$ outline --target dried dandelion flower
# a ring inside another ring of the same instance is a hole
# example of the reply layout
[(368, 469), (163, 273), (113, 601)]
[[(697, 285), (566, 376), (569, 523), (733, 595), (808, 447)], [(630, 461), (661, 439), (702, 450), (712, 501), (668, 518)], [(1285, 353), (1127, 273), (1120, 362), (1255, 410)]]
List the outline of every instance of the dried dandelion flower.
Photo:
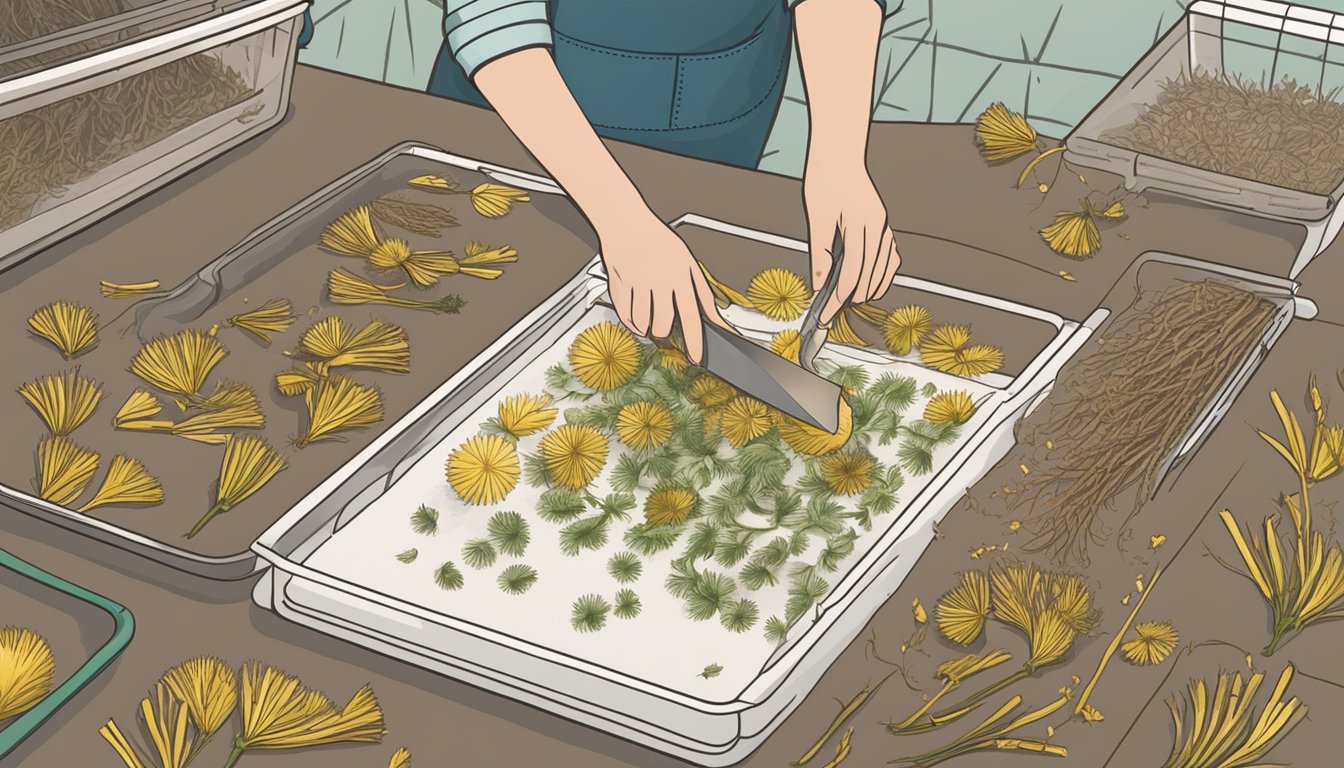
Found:
[(125, 504), (158, 504), (164, 501), (164, 493), (159, 479), (151, 475), (140, 461), (119, 453), (114, 456), (101, 486), (90, 501), (77, 509), (81, 514), (102, 506)]
[(961, 425), (968, 421), (975, 413), (976, 407), (969, 393), (961, 390), (936, 394), (927, 404), (923, 414), (924, 419), (936, 424), (953, 425)]
[(737, 396), (737, 390), (728, 384), (712, 374), (702, 373), (694, 378), (689, 386), (687, 395), (691, 401), (705, 411), (713, 411), (725, 406)]
[(55, 346), (67, 361), (90, 349), (98, 343), (97, 316), (91, 308), (66, 301), (58, 301), (40, 307), (27, 319), (31, 332), (47, 340)]
[(442, 193), (457, 193), (460, 189), (456, 180), (446, 175), (427, 174), (411, 178), (406, 182), (410, 186), (428, 191)]
[(242, 727), (235, 739), (227, 765), (231, 768), (245, 751), (256, 749), (290, 749), (340, 743), (379, 743), (385, 733), (382, 710), (369, 686), (363, 686), (339, 711), (329, 698), (320, 692), (304, 688), (300, 680), (274, 667), (256, 662), (247, 662), (242, 667), (240, 704)]
[(607, 438), (598, 430), (589, 426), (565, 424), (541, 439), (540, 449), (545, 466), (552, 477), (563, 487), (573, 490), (581, 489), (593, 481), (601, 471), (606, 461), (608, 453)]
[(1093, 633), (1100, 621), (1100, 612), (1093, 607), (1092, 595), (1083, 579), (1075, 575), (1054, 573), (1048, 576), (1049, 585), (1048, 596), (1051, 606), (1077, 634), (1088, 635)]
[[(1254, 699), (1264, 679), (1264, 672), (1254, 672), (1247, 680), (1241, 672), (1220, 674), (1215, 688), (1211, 692), (1203, 679), (1189, 681), (1185, 708), (1174, 696), (1167, 701), (1174, 726), (1174, 744), (1163, 768), (1266, 768), (1265, 756), (1307, 716), (1307, 708), (1297, 697), (1285, 698), (1295, 671), (1293, 664), (1285, 667), (1258, 717), (1255, 712)], [(1188, 713), (1191, 727), (1185, 727)]]
[(483, 183), (472, 189), (470, 193), (470, 197), (473, 208), (480, 214), (488, 218), (499, 218), (509, 214), (515, 202), (530, 202), (530, 196), (526, 191), (502, 185), (490, 183)]
[(216, 657), (201, 656), (184, 661), (165, 672), (161, 680), (173, 694), (184, 703), (196, 728), (204, 738), (208, 739), (222, 727), (236, 707), (238, 699), (238, 680), (234, 668)]
[(800, 353), (800, 332), (795, 329), (787, 329), (777, 333), (773, 336), (769, 348), (772, 353), (798, 364)]
[(1121, 647), (1126, 659), (1131, 663), (1141, 666), (1156, 665), (1162, 663), (1175, 648), (1179, 641), (1179, 634), (1170, 621), (1160, 621), (1158, 622), (1142, 622), (1134, 626), (1135, 637), (1125, 642)]
[(838, 496), (850, 496), (862, 493), (871, 485), (874, 465), (872, 458), (864, 454), (855, 452), (833, 453), (825, 457), (821, 463), (821, 474), (832, 493)]
[(171, 335), (160, 335), (144, 345), (131, 361), (130, 371), (148, 383), (174, 396), (182, 407), (197, 397), (211, 371), (229, 352), (217, 338), (197, 329), (185, 329)]
[(692, 489), (679, 485), (661, 485), (648, 495), (645, 505), (645, 518), (648, 523), (655, 526), (675, 525), (685, 522), (695, 510), (699, 502), (699, 497)]
[(1104, 207), (1093, 206), (1090, 201), (1082, 199), (1079, 210), (1057, 213), (1053, 224), (1047, 226), (1040, 231), (1041, 237), (1054, 252), (1075, 259), (1087, 259), (1101, 249), (1101, 235), (1097, 219), (1123, 219), (1125, 212), (1122, 203), (1116, 202)]
[(146, 298), (166, 295), (167, 292), (159, 291), (160, 283), (157, 279), (135, 283), (119, 283), (103, 280), (100, 283), (100, 292), (102, 297), (107, 299)]
[(464, 257), (460, 261), (463, 273), (481, 277), (497, 276), (502, 274), (502, 270), (494, 269), (492, 265), (517, 262), (518, 258), (517, 250), (507, 245), (495, 247), (484, 244), (478, 241), (472, 240), (467, 243), (464, 248)]
[(457, 314), (465, 304), (464, 300), (456, 294), (449, 294), (434, 300), (413, 299), (389, 295), (391, 291), (401, 288), (404, 284), (390, 286), (376, 284), (343, 268), (330, 271), (328, 278), (328, 297), (333, 303), (347, 305), (362, 305), (367, 304), (382, 305), (440, 313)]
[(294, 441), (295, 446), (301, 448), (315, 442), (326, 440), (343, 440), (336, 432), (378, 423), (384, 416), (382, 395), (375, 386), (361, 384), (345, 376), (334, 375), (320, 381), (315, 388), (305, 393), (305, 403), (308, 415), (307, 430)]
[(553, 423), (559, 412), (557, 408), (552, 407), (554, 399), (550, 394), (536, 395), (519, 394), (509, 397), (499, 404), (498, 418), (503, 431), (516, 440), (544, 430)]
[(317, 323), (300, 337), (299, 353), (315, 359), (314, 372), (322, 376), (332, 367), (356, 367), (392, 373), (407, 373), (410, 369), (410, 347), (408, 334), (403, 327), (380, 319), (374, 319), (358, 331), (339, 316), (330, 316)]
[(811, 293), (801, 277), (789, 270), (778, 267), (764, 269), (750, 280), (746, 295), (752, 307), (774, 320), (793, 321), (800, 317), (806, 309)]
[[(196, 754), (200, 745), (196, 740), (196, 735), (188, 727), (190, 723), (189, 711), (180, 699), (173, 695), (162, 681), (155, 685), (152, 697), (142, 698), (140, 705), (140, 718), (149, 734), (157, 764), (151, 757), (149, 762), (165, 768), (184, 768)], [(123, 761), (128, 768), (144, 768), (145, 763), (113, 720), (109, 720), (99, 732)]]
[(1003, 352), (995, 346), (983, 344), (969, 345), (971, 334), (969, 327), (957, 325), (942, 325), (931, 330), (918, 346), (923, 364), (940, 371), (963, 377), (981, 376), (996, 370), (1003, 364)]
[(940, 632), (949, 640), (963, 646), (969, 645), (981, 635), (988, 617), (990, 608), (989, 582), (984, 573), (978, 570), (963, 571), (961, 584), (941, 597), (935, 607), (935, 617)]
[(599, 391), (608, 391), (626, 384), (639, 368), (640, 360), (639, 346), (634, 336), (623, 327), (605, 320), (586, 329), (572, 343), (569, 353), (569, 360), (576, 376), (587, 386)]
[(80, 376), (78, 367), (59, 374), (48, 375), (20, 386), (17, 391), (39, 415), (53, 436), (67, 436), (89, 419), (98, 406), (103, 395), (102, 385), (89, 378)]
[(304, 393), (312, 389), (324, 378), (324, 374), (319, 371), (320, 363), (313, 361), (307, 361), (299, 367), (279, 372), (275, 375), (276, 388), (285, 396), (296, 396)]
[(49, 645), (45, 638), (27, 629), (14, 626), (7, 626), (0, 630), (0, 722), (29, 710), (50, 693), (54, 686), (55, 660)]
[[(401, 269), (417, 288), (427, 288), (434, 285), (441, 276), (456, 274), (460, 271), (460, 265), (450, 251), (412, 251), (409, 244), (404, 240), (394, 238), (379, 242), (367, 257), (368, 263), (375, 269), (384, 272)], [(493, 278), (503, 273), (494, 269), (495, 274), (487, 276)]]
[(782, 412), (775, 411), (772, 415), (780, 435), (793, 450), (801, 454), (813, 456), (823, 456), (841, 448), (848, 442), (853, 429), (853, 411), (846, 398), (841, 398), (839, 409), (839, 430), (834, 434), (813, 426)]
[(162, 407), (155, 396), (150, 392), (140, 389), (133, 391), (114, 417), (114, 426), (121, 427), (125, 423), (145, 420), (157, 415), (162, 411)]
[(520, 465), (513, 443), (498, 435), (477, 435), (470, 438), (451, 454), (447, 461), (446, 471), (447, 479), (454, 491), (466, 504), (485, 505), (499, 503), (515, 488), (520, 475)]
[(443, 229), (457, 227), (458, 223), (451, 210), (435, 205), (415, 202), (400, 195), (390, 194), (375, 198), (370, 205), (373, 215), (386, 224), (428, 237), (441, 237)]
[(320, 243), (322, 247), (337, 254), (354, 257), (367, 258), (379, 244), (379, 237), (372, 220), (370, 206), (361, 205), (343, 214), (323, 230), (320, 237)]
[(1071, 648), (1077, 633), (1058, 612), (1052, 609), (1047, 609), (1037, 615), (1028, 633), (1031, 655), (1027, 664), (1030, 669), (1038, 669), (1058, 662)]
[(40, 440), (36, 454), (38, 476), (35, 484), (38, 496), (47, 501), (60, 506), (69, 505), (83, 493), (98, 467), (100, 457), (97, 452), (81, 447), (65, 437), (51, 437)]
[(976, 119), (975, 137), (983, 157), (992, 162), (1010, 160), (1038, 149), (1038, 134), (1022, 114), (1009, 110), (1002, 102), (995, 102)]
[(645, 401), (633, 403), (622, 407), (617, 417), (616, 432), (619, 439), (630, 448), (637, 450), (644, 450), (658, 447), (666, 443), (672, 433), (673, 421), (670, 411), (661, 403)]
[(773, 420), (766, 405), (753, 398), (739, 395), (729, 402), (724, 409), (719, 422), (719, 426), (724, 436), (734, 448), (740, 448), (748, 442), (769, 432), (773, 425)]
[(674, 372), (680, 373), (686, 371), (691, 365), (680, 339), (674, 339), (669, 343), (655, 343), (655, 358), (658, 365)]
[(411, 768), (412, 764), (411, 753), (405, 748), (399, 748), (390, 759), (388, 768)]
[(890, 352), (903, 356), (909, 354), (931, 328), (932, 316), (928, 309), (915, 305), (908, 305), (896, 309), (887, 315), (881, 327), (883, 338)]
[(215, 503), (187, 534), (185, 538), (192, 538), (219, 514), (227, 512), (258, 491), (278, 473), (284, 469), (287, 463), (283, 456), (262, 439), (251, 435), (241, 436), (231, 436), (227, 439), (219, 476)]
[(226, 383), (219, 386), (214, 394), (194, 406), (195, 414), (177, 423), (159, 420), (126, 421), (117, 425), (124, 429), (167, 433), (195, 441), (215, 445), (223, 444), (228, 436), (221, 431), (246, 428), (259, 429), (265, 426), (265, 419), (255, 393), (249, 385), (238, 383)]
[(299, 317), (293, 313), (292, 303), (287, 299), (272, 299), (256, 309), (228, 317), (225, 321), (225, 326), (237, 328), (253, 335), (264, 345), (268, 346), (271, 342), (270, 333), (284, 333)]

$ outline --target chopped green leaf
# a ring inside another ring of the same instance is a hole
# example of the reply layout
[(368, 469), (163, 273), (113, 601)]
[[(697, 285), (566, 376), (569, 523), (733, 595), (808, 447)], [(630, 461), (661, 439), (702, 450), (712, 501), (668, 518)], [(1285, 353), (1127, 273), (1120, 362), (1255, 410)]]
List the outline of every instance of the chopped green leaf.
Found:
[(747, 599), (731, 601), (723, 609), (720, 619), (723, 626), (730, 631), (740, 633), (747, 631), (753, 627), (759, 618), (759, 609), (754, 601)]
[(472, 568), (481, 569), (488, 567), (494, 563), (497, 557), (497, 551), (488, 539), (478, 538), (467, 541), (464, 545), (462, 551), (463, 560)]
[(609, 574), (617, 581), (621, 583), (630, 583), (639, 579), (643, 571), (643, 564), (633, 552), (621, 552), (614, 555), (609, 559), (607, 569)]
[(565, 527), (560, 534), (560, 548), (566, 555), (575, 556), (584, 550), (595, 550), (605, 546), (608, 540), (609, 521), (600, 515), (581, 519)]
[(640, 614), (642, 606), (638, 595), (633, 591), (629, 589), (623, 589), (618, 591), (615, 597), (615, 605), (613, 613), (617, 618), (626, 619), (631, 619), (636, 617)]
[(706, 666), (699, 676), (705, 679), (711, 679), (720, 675), (723, 670), (722, 666), (718, 664), (711, 664)]
[(416, 533), (426, 535), (434, 535), (437, 531), (439, 518), (439, 514), (437, 510), (426, 505), (422, 505), (411, 515), (411, 524), (412, 530)]
[(515, 595), (527, 592), (538, 580), (538, 574), (536, 570), (525, 564), (513, 564), (503, 569), (497, 580), (498, 587), (506, 593)]
[(577, 492), (564, 488), (551, 488), (543, 493), (538, 501), (537, 514), (543, 520), (553, 523), (562, 523), (571, 521), (580, 516), (586, 511), (587, 507), (584, 497)]
[(437, 585), (442, 589), (452, 591), (461, 589), (464, 584), (464, 577), (460, 570), (450, 561), (443, 563), (435, 572), (434, 578)]
[(571, 620), (573, 628), (578, 632), (585, 633), (598, 631), (604, 627), (611, 608), (610, 604), (599, 595), (589, 594), (578, 598), (572, 606)]
[(530, 529), (528, 523), (519, 513), (511, 511), (505, 511), (494, 514), (487, 523), (487, 532), (492, 542), (503, 554), (520, 558), (524, 553), (530, 541)]
[(418, 549), (412, 548), (404, 551), (396, 555), (396, 559), (405, 564), (413, 563), (418, 556)]

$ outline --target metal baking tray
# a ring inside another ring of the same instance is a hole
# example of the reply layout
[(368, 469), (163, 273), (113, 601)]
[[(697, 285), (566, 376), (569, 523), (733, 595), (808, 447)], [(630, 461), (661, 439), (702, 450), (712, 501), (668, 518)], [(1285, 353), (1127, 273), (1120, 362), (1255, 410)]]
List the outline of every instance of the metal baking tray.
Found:
[(0, 760), (11, 752), (107, 667), (131, 641), (134, 631), (134, 618), (127, 609), (111, 600), (60, 578), (0, 549), (0, 606), (5, 607), (0, 626), (20, 626), (41, 635), (51, 648), (56, 668), (53, 690), (33, 707), (0, 726)]
[(1344, 223), (1338, 204), (1344, 196), (1344, 179), (1328, 194), (1305, 192), (1220, 173), (1119, 146), (1104, 139), (1107, 132), (1128, 125), (1161, 94), (1164, 82), (1182, 75), (1222, 73), (1255, 83), (1276, 83), (1287, 74), (1327, 98), (1344, 99), (1336, 92), (1344, 83), (1344, 15), (1273, 0), (1199, 0), (1188, 7), (1184, 16), (1073, 130), (1065, 140), (1066, 161), (1123, 176), (1129, 189), (1141, 192), (1150, 189), (1178, 195), (1218, 207), (1303, 225), (1308, 235), (1287, 277), (1294, 277), (1335, 239)]
[[(0, 503), (177, 569), (214, 579), (242, 579), (254, 573), (259, 564), (250, 547), (256, 536), (392, 424), (572, 277), (588, 267), (596, 251), (596, 235), (564, 195), (537, 195), (500, 220), (476, 216), (465, 197), (420, 198), (452, 207), (462, 225), (436, 239), (406, 234), (414, 248), (449, 246), (458, 251), (468, 238), (516, 248), (520, 257), (497, 281), (450, 276), (425, 295), (460, 294), (467, 302), (460, 315), (438, 315), (396, 308), (330, 305), (325, 296), (327, 271), (339, 267), (360, 271), (360, 260), (325, 253), (317, 247), (320, 230), (343, 212), (387, 192), (405, 190), (406, 179), (423, 174), (451, 174), (467, 188), (489, 180), (515, 185), (543, 183), (537, 177), (409, 142), (392, 148), (342, 176), (265, 224), (160, 298), (135, 304), (100, 297), (97, 281), (142, 279), (154, 275), (157, 250), (118, 263), (145, 270), (138, 275), (91, 273), (87, 264), (42, 261), (42, 256), (0, 273), (0, 345), (9, 357), (0, 385), (11, 394), (0, 400), (0, 417), (8, 421), (5, 447), (0, 449)], [(267, 348), (231, 329), (219, 331), (230, 353), (206, 385), (228, 378), (254, 386), (268, 422), (260, 434), (286, 454), (290, 465), (260, 491), (189, 541), (181, 536), (209, 505), (221, 449), (168, 436), (113, 430), (111, 416), (140, 381), (125, 368), (144, 340), (187, 327), (204, 329), (279, 296), (290, 299), (300, 320)], [(412, 340), (411, 372), (402, 375), (357, 371), (354, 378), (382, 389), (386, 418), (382, 425), (348, 433), (348, 442), (324, 443), (293, 451), (285, 446), (301, 424), (302, 398), (284, 398), (274, 389), (273, 374), (292, 365), (283, 355), (315, 321), (335, 314), (360, 327), (375, 316), (403, 325)], [(46, 432), (13, 390), (23, 382), (74, 366), (106, 386), (100, 410), (72, 438), (106, 457), (123, 450), (142, 461), (164, 484), (166, 503), (147, 509), (107, 507), (86, 515), (40, 500), (29, 489), (33, 468), (31, 451)], [(71, 362), (27, 335), (26, 318), (35, 308), (60, 298), (92, 306), (105, 324), (97, 348)]]
[[(364, 558), (355, 569), (315, 565), (342, 530), (369, 530), (361, 519), (384, 496), (394, 492), (441, 443), (455, 445), (463, 428), (470, 430), (504, 388), (523, 375), (530, 376), (579, 324), (610, 311), (594, 305), (607, 291), (599, 263), (589, 273), (573, 279), (311, 493), (260, 537), (252, 549), (271, 566), (253, 592), (257, 603), (292, 621), (703, 766), (724, 766), (739, 761), (758, 746), (802, 700), (821, 675), (898, 586), (933, 537), (934, 524), (1013, 446), (1012, 424), (1037, 403), (1043, 391), (1108, 314), (1100, 309), (1079, 324), (1035, 308), (899, 275), (892, 292), (958, 302), (1010, 322), (1025, 319), (1049, 328), (1048, 340), (1028, 358), (1017, 373), (975, 380), (973, 390), (985, 392), (975, 415), (928, 476), (906, 481), (900, 510), (878, 519), (869, 540), (861, 539), (849, 565), (833, 575), (831, 591), (781, 641), (713, 680), (671, 684), (661, 674), (634, 675), (629, 654), (576, 654), (565, 638), (528, 636), (482, 622), (476, 614), (489, 608), (467, 604), (449, 614), (375, 588), (378, 558)], [(792, 257), (805, 257), (806, 243), (688, 215), (673, 224), (684, 239), (708, 232), (755, 247), (766, 245)], [(650, 623), (644, 642), (660, 647), (703, 648), (679, 625)], [(829, 345), (823, 355), (858, 364), (890, 363), (890, 356), (866, 349)], [(728, 315), (748, 335), (764, 342), (773, 328), (730, 311)], [(460, 506), (440, 508), (454, 520), (469, 513)]]

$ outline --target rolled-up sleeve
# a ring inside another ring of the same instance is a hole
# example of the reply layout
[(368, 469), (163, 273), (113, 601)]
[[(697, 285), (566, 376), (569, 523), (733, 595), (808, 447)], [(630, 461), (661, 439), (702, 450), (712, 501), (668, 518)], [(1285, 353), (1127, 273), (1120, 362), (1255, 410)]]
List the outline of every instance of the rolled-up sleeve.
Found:
[(524, 48), (552, 45), (552, 35), (546, 0), (446, 0), (444, 30), (449, 49), (469, 79), (484, 64), (496, 58)]
[[(884, 16), (890, 15), (901, 7), (903, 0), (873, 0), (882, 8)], [(805, 0), (786, 0), (789, 8), (792, 9)]]

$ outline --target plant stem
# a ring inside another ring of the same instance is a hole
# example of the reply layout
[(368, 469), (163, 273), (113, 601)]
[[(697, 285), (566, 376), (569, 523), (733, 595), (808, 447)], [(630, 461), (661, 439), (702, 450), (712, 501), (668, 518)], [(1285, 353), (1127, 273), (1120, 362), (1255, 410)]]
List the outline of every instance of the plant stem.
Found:
[(1126, 620), (1113, 638), (1102, 657), (1096, 670), (1084, 689), (1075, 706), (1074, 716), (1081, 714), (1106, 667), (1132, 625), (1147, 597), (1152, 591), (1162, 572), (1162, 568), (1158, 565), (1149, 581)]
[(236, 737), (233, 748), (223, 768), (233, 768), (237, 763), (245, 751), (245, 748)]
[(198, 533), (218, 514), (228, 511), (229, 505), (222, 502), (217, 502), (195, 525), (184, 537), (190, 539)]
[(960, 702), (928, 716), (926, 722), (897, 731), (889, 727), (890, 732), (900, 735), (913, 735), (926, 733), (940, 727), (961, 714), (966, 714), (970, 708), (979, 704), (991, 696), (1034, 673), (1031, 668), (1025, 666), (1001, 680), (983, 689)]

